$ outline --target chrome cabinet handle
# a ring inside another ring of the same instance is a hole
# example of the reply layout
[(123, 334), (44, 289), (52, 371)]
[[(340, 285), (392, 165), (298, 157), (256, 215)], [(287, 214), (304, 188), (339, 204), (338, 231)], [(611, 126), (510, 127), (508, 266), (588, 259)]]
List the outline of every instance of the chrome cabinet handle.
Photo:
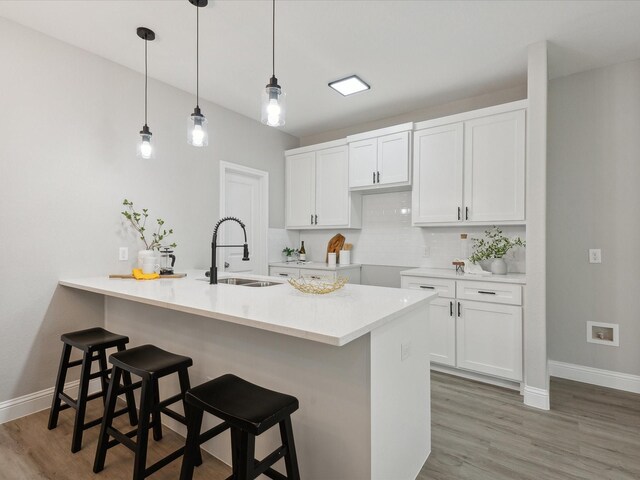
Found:
[(450, 301), (450, 317), (453, 317), (453, 301)]
[(468, 220), (469, 218), (469, 207), (465, 207), (465, 220)]
[(311, 214), (311, 219), (310, 222), (312, 226), (313, 224), (313, 214)]
[(290, 274), (284, 273), (279, 273), (280, 276), (288, 277), (289, 275)]
[(380, 181), (380, 173), (378, 170), (377, 175), (377, 182), (379, 185)]
[(315, 218), (315, 225), (319, 224), (318, 223), (318, 216), (316, 213)]
[(496, 295), (496, 292), (488, 291), (480, 291), (479, 289), (478, 293), (480, 294), (495, 295)]
[(459, 302), (457, 302), (457, 316), (460, 317), (461, 315), (461, 303)]
[(433, 286), (420, 285), (420, 288), (424, 289), (428, 289), (435, 290), (435, 287)]
[(461, 220), (461, 207), (458, 207), (457, 210), (457, 219), (460, 220)]
[(315, 280), (319, 280), (321, 277), (319, 276), (311, 275), (310, 278)]
[(374, 185), (376, 182), (376, 177), (375, 172), (372, 172), (372, 177), (373, 175), (372, 182)]

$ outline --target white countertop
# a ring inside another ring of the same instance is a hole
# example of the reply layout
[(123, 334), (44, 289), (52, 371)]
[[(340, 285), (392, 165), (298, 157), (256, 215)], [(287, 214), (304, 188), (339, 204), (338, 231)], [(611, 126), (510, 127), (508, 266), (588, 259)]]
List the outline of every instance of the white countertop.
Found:
[(400, 276), (415, 276), (452, 279), (457, 280), (480, 281), (503, 283), (526, 284), (526, 274), (520, 273), (509, 273), (505, 275), (496, 275), (494, 274), (484, 275), (462, 274), (456, 273), (455, 269), (421, 268), (417, 268), (400, 272)]
[(337, 264), (336, 266), (330, 267), (327, 263), (317, 262), (312, 262), (300, 263), (293, 261), (295, 262), (277, 262), (268, 264), (270, 267), (287, 268), (311, 269), (318, 270), (336, 271), (355, 268), (361, 268), (361, 264), (353, 264), (343, 265)]
[[(348, 284), (340, 290), (327, 295), (312, 295), (299, 292), (287, 283), (279, 285), (259, 288), (224, 284), (210, 285), (202, 270), (187, 271), (187, 278), (139, 281), (132, 279), (110, 279), (106, 276), (59, 280), (60, 285), (141, 303), (175, 310), (337, 346), (344, 345), (399, 317), (408, 310), (425, 306), (436, 294), (413, 290)], [(246, 278), (267, 279), (281, 283), (281, 279), (244, 274), (239, 276)], [(230, 274), (220, 274), (220, 278), (226, 278)]]

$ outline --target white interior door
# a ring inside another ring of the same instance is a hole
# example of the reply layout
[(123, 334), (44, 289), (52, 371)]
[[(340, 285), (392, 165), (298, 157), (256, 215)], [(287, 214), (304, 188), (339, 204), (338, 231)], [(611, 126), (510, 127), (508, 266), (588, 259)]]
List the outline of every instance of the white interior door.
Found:
[[(239, 273), (249, 273), (267, 275), (268, 186), (268, 172), (261, 171), (221, 161), (221, 190), (220, 213), (221, 217), (231, 216), (239, 219), (246, 225), (247, 239), (250, 261), (242, 261), (243, 251), (242, 247), (218, 248), (218, 270)], [(222, 225), (218, 234), (218, 245), (242, 245), (244, 241), (244, 234), (238, 222), (228, 221)]]

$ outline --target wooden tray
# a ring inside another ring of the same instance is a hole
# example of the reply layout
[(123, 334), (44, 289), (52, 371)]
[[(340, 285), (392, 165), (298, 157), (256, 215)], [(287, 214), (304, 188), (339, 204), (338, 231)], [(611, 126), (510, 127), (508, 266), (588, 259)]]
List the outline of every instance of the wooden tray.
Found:
[[(168, 278), (183, 278), (187, 276), (187, 274), (185, 273), (174, 273), (176, 274), (164, 275), (160, 275), (159, 279)], [(110, 273), (109, 278), (131, 279), (135, 277), (131, 274), (111, 274)]]

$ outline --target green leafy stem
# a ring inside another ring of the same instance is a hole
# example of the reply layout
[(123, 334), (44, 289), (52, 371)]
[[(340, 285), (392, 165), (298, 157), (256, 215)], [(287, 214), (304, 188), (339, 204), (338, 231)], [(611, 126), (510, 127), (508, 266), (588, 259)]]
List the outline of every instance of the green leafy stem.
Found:
[(473, 253), (469, 258), (474, 264), (486, 259), (502, 258), (511, 249), (517, 246), (525, 247), (527, 243), (518, 236), (512, 239), (504, 236), (502, 230), (495, 226), (490, 229), (485, 231), (485, 239), (473, 238)]
[[(139, 212), (134, 209), (134, 203), (124, 198), (123, 205), (126, 209), (120, 213), (131, 223), (133, 228), (137, 231), (145, 245), (147, 250), (158, 250), (161, 246), (164, 239), (173, 233), (173, 229), (166, 230), (163, 226), (164, 226), (165, 221), (159, 218), (156, 219), (157, 227), (157, 231), (152, 233), (152, 240), (149, 242), (145, 236), (147, 219), (149, 218), (148, 209), (144, 208)], [(177, 244), (173, 243), (168, 246), (175, 248)]]

